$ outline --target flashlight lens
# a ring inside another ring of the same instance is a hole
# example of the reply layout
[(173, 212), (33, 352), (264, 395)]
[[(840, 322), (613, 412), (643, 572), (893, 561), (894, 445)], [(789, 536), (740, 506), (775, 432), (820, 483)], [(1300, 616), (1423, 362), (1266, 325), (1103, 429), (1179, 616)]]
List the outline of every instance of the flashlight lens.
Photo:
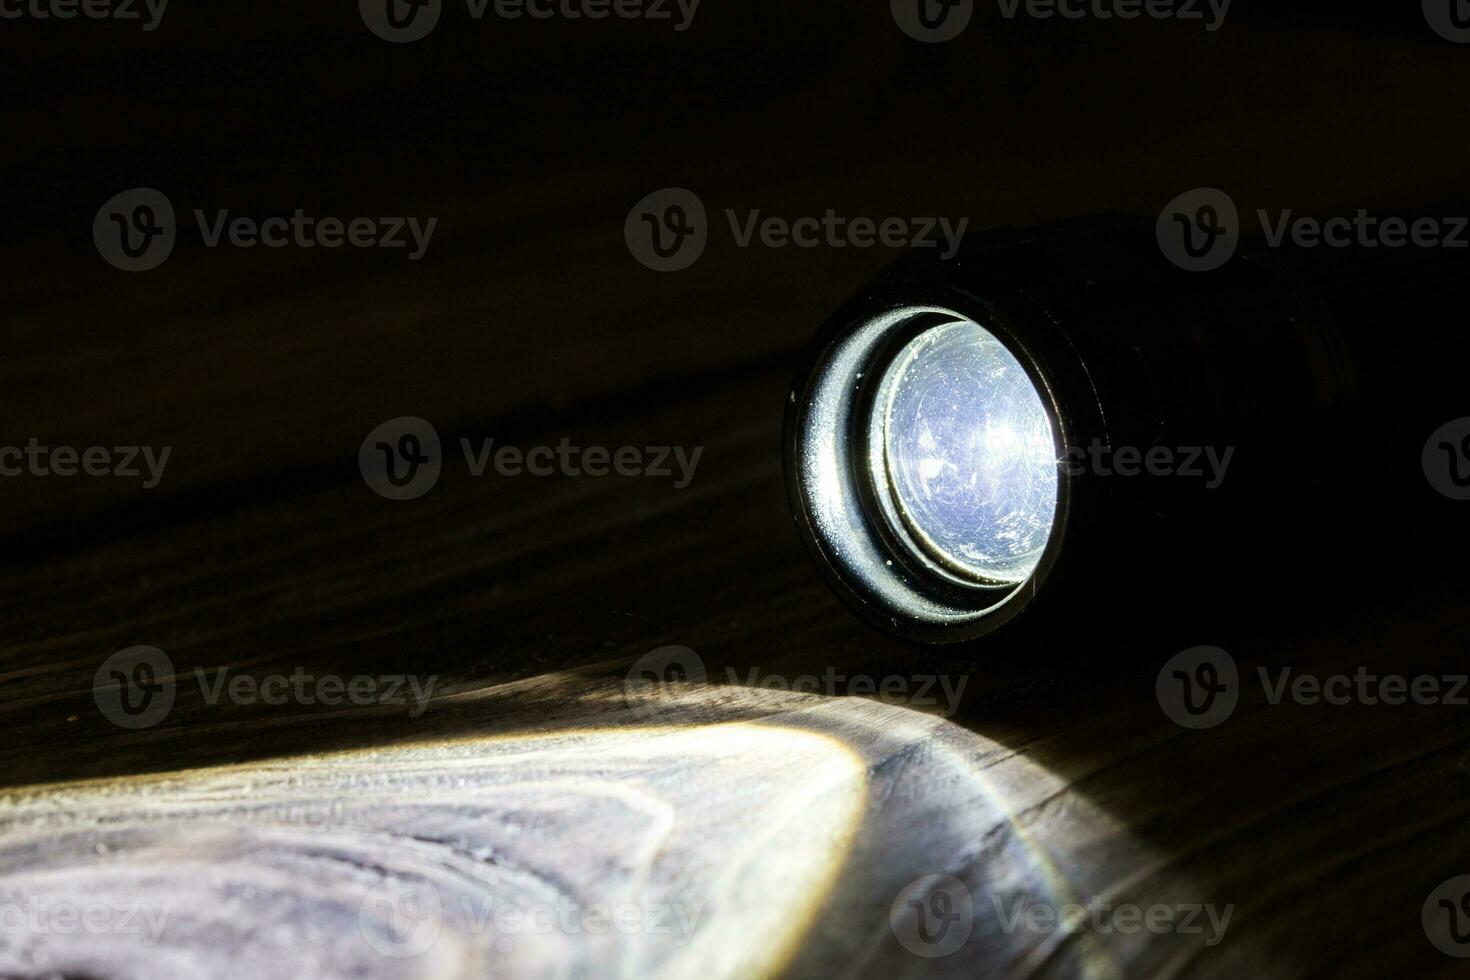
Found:
[(1050, 416), (1039, 390), (1018, 360), (995, 336), (974, 322), (965, 320), (939, 325), (919, 335), (901, 350), (882, 379), (874, 406), (871, 472), (891, 524), (943, 569), (974, 584), (1014, 584), (1026, 581), (1036, 569), (1053, 528), (1058, 498), (1058, 453)]

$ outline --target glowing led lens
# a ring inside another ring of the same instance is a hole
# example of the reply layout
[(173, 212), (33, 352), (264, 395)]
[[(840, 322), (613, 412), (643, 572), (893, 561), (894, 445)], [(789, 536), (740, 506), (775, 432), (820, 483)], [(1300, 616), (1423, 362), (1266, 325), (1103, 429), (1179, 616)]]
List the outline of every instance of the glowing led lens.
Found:
[(869, 464), (882, 506), (895, 530), (944, 570), (974, 584), (1014, 584), (1026, 581), (1036, 569), (1053, 528), (1058, 498), (1058, 453), (1049, 414), (1039, 391), (1018, 360), (995, 336), (974, 322), (962, 320), (927, 329), (899, 352), (880, 383), (870, 426)]

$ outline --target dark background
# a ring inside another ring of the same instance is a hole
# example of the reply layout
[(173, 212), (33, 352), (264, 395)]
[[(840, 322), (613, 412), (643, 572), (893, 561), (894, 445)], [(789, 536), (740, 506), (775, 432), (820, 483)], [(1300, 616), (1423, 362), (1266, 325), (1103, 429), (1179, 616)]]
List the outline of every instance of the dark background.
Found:
[[(952, 216), (982, 228), (1113, 210), (1149, 213), (1196, 185), (1226, 188), (1249, 216), (1256, 209), (1396, 208), (1455, 196), (1464, 187), (1466, 121), (1455, 100), (1463, 51), (1426, 30), (1416, 10), (1371, 16), (1316, 3), (1233, 6), (1225, 31), (1163, 21), (1004, 21), (985, 3), (961, 40), (921, 46), (896, 30), (884, 4), (718, 5), (706, 0), (687, 33), (660, 22), (473, 21), (454, 3), (424, 42), (390, 46), (368, 33), (349, 5), (175, 6), (155, 33), (117, 22), (6, 22), (6, 119), (8, 352), (4, 415), (19, 431), (56, 442), (104, 428), (177, 446), (166, 494), (259, 480), (279, 486), (300, 481), (283, 475), (349, 458), (368, 420), (418, 413), (443, 424), (539, 412), (784, 354), (802, 342), (829, 309), (892, 256), (873, 250), (735, 249), (722, 213)], [(418, 264), (376, 250), (204, 250), (190, 233), (158, 275), (126, 276), (95, 260), (90, 222), (103, 201), (134, 185), (160, 188), (185, 218), (194, 207), (251, 216), (413, 214), (440, 218), (431, 254)], [(710, 208), (715, 233), (705, 261), (682, 275), (657, 275), (625, 260), (620, 226), (633, 202), (666, 185), (693, 188)], [(139, 504), (134, 495), (110, 500), (95, 481), (22, 484), (4, 486), (7, 526), (18, 531)]]
[[(704, 0), (687, 33), (666, 22), (473, 21), (453, 2), (427, 40), (391, 46), (370, 34), (351, 3), (173, 4), (156, 33), (115, 22), (0, 22), (4, 178), (0, 444), (173, 446), (164, 484), (144, 492), (131, 480), (0, 479), (0, 688), (9, 743), (0, 753), (5, 784), (148, 772), (530, 722), (514, 709), (490, 722), (449, 705), (418, 726), (299, 709), (287, 720), (184, 704), (157, 730), (122, 734), (95, 713), (89, 686), (98, 662), (124, 646), (155, 644), (183, 663), (438, 673), (459, 693), (582, 665), (616, 676), (640, 653), (676, 642), (716, 664), (871, 668), (909, 658), (974, 674), (963, 723), (1046, 763), (1071, 790), (1105, 802), (1119, 823), (1240, 905), (1235, 947), (1180, 957), (1131, 948), (1118, 954), (1138, 969), (1219, 975), (1449, 970), (1418, 928), (1419, 902), (1442, 879), (1470, 870), (1463, 709), (1269, 709), (1210, 736), (1182, 736), (1152, 703), (1153, 660), (1133, 672), (1129, 649), (1095, 649), (1103, 681), (972, 652), (916, 651), (866, 630), (823, 589), (791, 530), (780, 477), (779, 432), (791, 363), (824, 316), (894, 256), (888, 249), (736, 249), (723, 214), (969, 217), (973, 229), (1120, 210), (1149, 216), (1192, 187), (1223, 187), (1243, 211), (1394, 209), (1460, 197), (1470, 180), (1469, 50), (1433, 35), (1413, 3), (1382, 12), (1325, 2), (1236, 3), (1216, 34), (1197, 23), (1003, 20), (985, 3), (962, 39), (928, 47), (905, 37), (882, 2)], [(1237, 638), (1242, 665), (1283, 659), (1332, 671), (1371, 661), (1407, 673), (1464, 666), (1463, 583), (1437, 573), (1386, 577), (1376, 603), (1301, 608), (1287, 621), (1224, 608), (1197, 642)], [(190, 229), (163, 268), (127, 275), (101, 261), (90, 234), (101, 203), (135, 185), (162, 189), (188, 224), (193, 208), (243, 215), (436, 216), (440, 224), (423, 261), (373, 250), (203, 249)], [(677, 493), (667, 480), (469, 480), (452, 455), (459, 435), (518, 443), (705, 446), (695, 484)], [(410, 414), (434, 421), (452, 454), (439, 487), (411, 504), (377, 498), (357, 473), (358, 444), (379, 423)], [(691, 270), (661, 275), (638, 265), (623, 244), (623, 219), (643, 196), (669, 185), (694, 189), (711, 211), (710, 248)], [(1149, 869), (1111, 865), (1104, 844), (1078, 862), (1146, 892)]]

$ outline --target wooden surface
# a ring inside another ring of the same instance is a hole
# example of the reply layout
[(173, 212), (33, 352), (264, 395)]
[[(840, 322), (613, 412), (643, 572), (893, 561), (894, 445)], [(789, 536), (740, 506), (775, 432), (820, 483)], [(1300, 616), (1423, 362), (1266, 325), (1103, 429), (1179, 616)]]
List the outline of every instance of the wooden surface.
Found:
[[(976, 225), (1018, 224), (1112, 208), (1150, 212), (1190, 186), (1227, 186), (1245, 206), (1327, 208), (1433, 200), (1465, 185), (1464, 52), (1393, 24), (1345, 19), (1314, 31), (1256, 12), (1209, 38), (1174, 25), (993, 24), (941, 49), (913, 46), (876, 5), (710, 5), (686, 38), (644, 25), (489, 25), (389, 49), (333, 5), (256, 4), (258, 15), (177, 9), (159, 36), (1, 24), (11, 133), (0, 398), (5, 443), (171, 445), (167, 479), (151, 492), (113, 480), (1, 478), (0, 903), (137, 903), (165, 917), (155, 946), (131, 934), (0, 929), (0, 976), (90, 976), (1051, 976), (1436, 975), (1460, 968), (1425, 937), (1420, 909), (1440, 882), (1470, 872), (1465, 707), (1270, 705), (1253, 682), (1224, 726), (1188, 732), (1159, 710), (1154, 678), (1173, 650), (1130, 646), (1125, 610), (1101, 643), (1084, 623), (1069, 654), (998, 647), (946, 654), (896, 645), (858, 625), (819, 584), (788, 524), (777, 449), (790, 362), (821, 318), (892, 255), (884, 250), (737, 250), (722, 224), (725, 207), (778, 214), (969, 215)], [(1259, 667), (1414, 675), (1463, 672), (1469, 638), (1463, 572), (1448, 567), (1372, 583), (1283, 581), (1261, 606), (1222, 605), (1188, 642), (1227, 646), (1248, 678)], [(360, 254), (212, 252), (184, 245), (159, 271), (130, 277), (103, 265), (87, 236), (101, 202), (137, 184), (163, 187), (178, 205), (277, 213), (438, 215), (441, 228), (424, 262)], [(704, 446), (698, 477), (683, 491), (660, 479), (473, 479), (455, 464), (424, 499), (394, 504), (371, 493), (357, 471), (358, 444), (379, 423), (406, 414), (432, 419), (443, 436), (539, 444)], [(413, 675), (436, 680), (426, 708), (207, 703), (193, 672)], [(621, 238), (628, 208), (664, 185), (696, 188), (716, 219), (710, 251), (691, 271), (658, 276), (631, 260)], [(687, 935), (496, 932), (465, 911), (561, 899), (698, 913)], [(1005, 928), (1017, 903), (1230, 907), (1224, 935)], [(128, 732), (98, 710), (93, 677), (110, 654), (144, 644), (168, 653), (177, 700), (160, 724)], [(951, 955), (926, 959), (899, 942), (911, 882), (953, 875), (974, 897), (970, 939)], [(796, 693), (747, 683), (828, 671), (852, 676), (943, 676), (966, 687), (954, 710), (834, 692)], [(672, 644), (696, 650), (707, 679), (651, 691), (626, 682), (639, 657)], [(439, 940), (420, 956), (397, 956), (402, 914), (431, 892), (440, 899)]]

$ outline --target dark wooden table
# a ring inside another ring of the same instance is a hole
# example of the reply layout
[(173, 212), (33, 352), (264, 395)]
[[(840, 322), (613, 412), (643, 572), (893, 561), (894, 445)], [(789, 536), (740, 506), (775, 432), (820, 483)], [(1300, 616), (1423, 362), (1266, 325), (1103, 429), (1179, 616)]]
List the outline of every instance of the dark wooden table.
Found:
[[(173, 10), (153, 34), (115, 24), (0, 22), (0, 76), (7, 84), (0, 445), (172, 447), (162, 482), (25, 476), (1, 479), (0, 905), (40, 913), (46, 927), (0, 919), (0, 975), (123, 976), (1149, 976), (1433, 975), (1458, 970), (1420, 923), (1431, 891), (1470, 869), (1467, 707), (1270, 704), (1255, 672), (1463, 674), (1470, 627), (1462, 569), (1408, 570), (1360, 591), (1218, 611), (1194, 642), (1228, 647), (1248, 682), (1229, 722), (1201, 732), (1174, 725), (1154, 696), (1166, 651), (1081, 640), (1068, 668), (1042, 650), (909, 648), (866, 630), (823, 589), (788, 524), (778, 440), (791, 360), (824, 315), (893, 255), (892, 250), (737, 248), (724, 213), (969, 217), (975, 227), (1025, 223), (1110, 209), (1150, 213), (1190, 186), (1225, 186), (1247, 208), (1392, 206), (1453, 195), (1468, 178), (1465, 51), (1426, 34), (1414, 18), (1360, 19), (1304, 3), (1298, 17), (1243, 10), (1217, 34), (1169, 23), (1007, 22), (985, 13), (963, 40), (922, 48), (898, 33), (884, 5), (761, 2), (705, 6), (687, 33), (653, 23), (468, 22), (459, 10), (419, 44), (384, 45), (343, 4)], [(164, 189), (180, 213), (436, 216), (440, 224), (424, 260), (369, 250), (209, 250), (187, 237), (161, 269), (129, 276), (105, 265), (89, 237), (100, 204), (135, 185)], [(695, 479), (471, 477), (456, 443), (493, 437), (498, 444), (704, 447)], [(651, 273), (624, 248), (623, 219), (643, 195), (670, 185), (696, 190), (713, 219), (707, 254), (684, 273)], [(419, 500), (388, 502), (363, 483), (357, 451), (370, 430), (401, 415), (432, 420), (448, 449), (442, 479)], [(323, 705), (205, 696), (224, 676), (412, 677), (433, 692), (422, 704)], [(128, 731), (101, 711), (94, 681), (111, 654), (141, 645), (165, 652), (175, 701), (157, 724)], [(645, 915), (627, 930), (488, 926), (494, 908), (559, 907)], [(642, 656), (676, 645), (704, 672), (663, 688), (628, 683)], [(64, 905), (135, 910), (137, 928), (68, 929), (46, 916)], [(869, 693), (855, 677), (903, 678), (905, 692)], [(1045, 921), (1072, 903), (1088, 911), (1075, 931)], [(1156, 931), (1130, 923), (1131, 910), (1173, 917)], [(942, 957), (944, 915), (965, 943)], [(793, 679), (844, 677), (794, 692)]]

